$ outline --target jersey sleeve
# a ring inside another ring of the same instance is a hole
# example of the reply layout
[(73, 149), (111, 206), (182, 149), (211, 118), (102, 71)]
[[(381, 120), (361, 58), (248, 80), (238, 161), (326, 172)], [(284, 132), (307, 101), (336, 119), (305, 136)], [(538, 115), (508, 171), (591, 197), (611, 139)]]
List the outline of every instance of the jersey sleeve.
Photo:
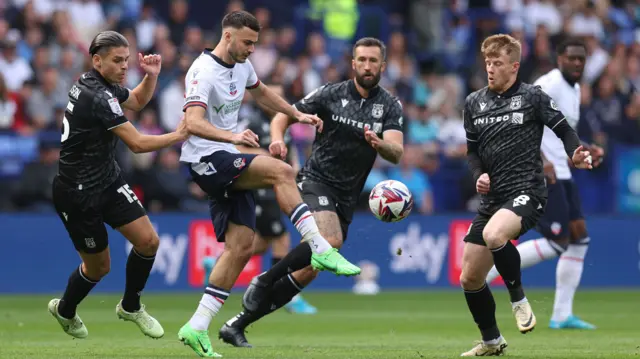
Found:
[(463, 123), (466, 134), (466, 138), (468, 143), (477, 143), (478, 139), (478, 135), (476, 131), (473, 126), (473, 116), (471, 110), (471, 105), (470, 103), (471, 101), (468, 97), (463, 108)]
[(118, 100), (120, 104), (124, 103), (128, 99), (130, 95), (130, 91), (128, 88), (117, 85), (116, 86), (115, 84), (114, 89), (115, 90), (114, 95)]
[(403, 131), (403, 110), (401, 102), (397, 99), (392, 106), (383, 124), (382, 131), (392, 130)]
[(309, 93), (302, 99), (295, 104), (294, 103), (295, 108), (301, 112), (309, 114), (316, 114), (321, 111), (324, 106), (326, 95), (326, 84)]
[(246, 63), (249, 69), (249, 74), (245, 87), (250, 90), (257, 88), (260, 84), (260, 82), (253, 66), (249, 60), (247, 60)]
[(547, 126), (552, 129), (561, 121), (565, 121), (565, 117), (558, 107), (554, 100), (538, 85), (534, 90), (534, 94), (532, 103), (536, 112), (537, 118)]
[(110, 130), (123, 124), (129, 121), (125, 117), (118, 98), (110, 96), (103, 92), (97, 92), (93, 98), (93, 112), (95, 116), (101, 123), (105, 129)]
[(183, 111), (192, 106), (199, 106), (207, 109), (210, 94), (214, 89), (214, 85), (211, 78), (211, 72), (200, 70), (192, 76), (185, 78), (185, 90), (186, 88), (185, 102), (183, 107)]

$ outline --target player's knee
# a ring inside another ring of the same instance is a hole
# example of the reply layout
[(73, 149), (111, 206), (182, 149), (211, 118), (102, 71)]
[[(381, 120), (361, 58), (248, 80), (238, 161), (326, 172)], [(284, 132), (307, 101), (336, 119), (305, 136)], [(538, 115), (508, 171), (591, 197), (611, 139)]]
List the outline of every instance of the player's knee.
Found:
[(227, 245), (225, 250), (232, 254), (233, 258), (237, 258), (238, 260), (248, 262), (250, 258), (254, 255), (254, 249), (253, 240), (238, 240), (232, 245)]
[(134, 247), (137, 252), (142, 255), (147, 256), (153, 256), (157, 253), (159, 246), (159, 238), (155, 231), (152, 231), (142, 236), (138, 242)]
[(486, 227), (483, 231), (483, 238), (487, 245), (489, 249), (497, 248), (502, 246), (510, 239), (503, 233), (498, 228), (490, 227)]
[(481, 288), (485, 284), (486, 278), (481, 276), (477, 273), (473, 273), (468, 271), (463, 271), (460, 276), (460, 281), (461, 287), (465, 290), (476, 290)]
[(92, 262), (87, 263), (87, 262), (83, 263), (83, 271), (85, 275), (93, 280), (99, 280), (105, 277), (110, 271), (111, 266), (110, 264), (110, 260), (100, 260)]
[(276, 183), (295, 182), (295, 172), (292, 167), (288, 164), (282, 161), (278, 161), (276, 166), (272, 169), (275, 171), (275, 177)]

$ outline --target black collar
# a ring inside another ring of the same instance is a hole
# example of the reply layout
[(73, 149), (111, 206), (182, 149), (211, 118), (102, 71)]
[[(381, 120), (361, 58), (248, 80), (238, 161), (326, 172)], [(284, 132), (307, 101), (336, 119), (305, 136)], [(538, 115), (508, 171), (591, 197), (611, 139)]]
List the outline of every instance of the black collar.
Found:
[(521, 80), (516, 80), (512, 86), (504, 92), (502, 93), (501, 94), (489, 89), (488, 91), (491, 96), (494, 97), (504, 97), (502, 98), (510, 97), (516, 93), (519, 89), (521, 84)]
[[(354, 99), (358, 100), (363, 99), (364, 99), (358, 91), (355, 84), (355, 79), (350, 79), (348, 85), (349, 91)], [(380, 86), (377, 86), (369, 90), (369, 96), (365, 99), (371, 99), (378, 95), (380, 91)]]
[(94, 68), (90, 70), (90, 73), (101, 82), (109, 87), (114, 86), (102, 76), (99, 71)]
[(234, 68), (235, 64), (231, 64), (227, 63), (213, 53), (213, 49), (209, 48), (205, 48), (205, 49), (203, 53), (208, 55), (212, 57), (217, 63), (226, 68), (228, 68), (230, 69)]

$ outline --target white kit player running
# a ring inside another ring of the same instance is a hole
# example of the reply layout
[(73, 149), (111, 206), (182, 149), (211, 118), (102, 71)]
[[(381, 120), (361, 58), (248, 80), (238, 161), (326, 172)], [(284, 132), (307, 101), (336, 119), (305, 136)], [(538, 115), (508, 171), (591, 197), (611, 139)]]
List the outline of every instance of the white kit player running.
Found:
[[(523, 242), (517, 246), (521, 259), (521, 268), (527, 268), (546, 260), (560, 257), (556, 269), (556, 287), (554, 307), (550, 325), (551, 329), (595, 329), (595, 326), (580, 319), (573, 314), (573, 300), (583, 272), (584, 262), (590, 240), (582, 213), (578, 190), (573, 180), (569, 163), (562, 141), (556, 136), (550, 128), (545, 127), (541, 148), (545, 162), (545, 174), (547, 178), (548, 200), (544, 214), (538, 222), (537, 229), (545, 237)], [(557, 49), (558, 67), (539, 78), (534, 84), (540, 86), (551, 98), (566, 117), (566, 121), (575, 129), (580, 117), (580, 81), (585, 66), (586, 50), (584, 43), (575, 39), (568, 39), (560, 44)], [(591, 153), (594, 167), (600, 164), (604, 153), (602, 149), (596, 145), (585, 146)], [(487, 283), (491, 282), (500, 275), (494, 266), (488, 274)]]
[(361, 269), (345, 260), (321, 235), (314, 218), (302, 199), (295, 182), (295, 174), (291, 166), (285, 162), (270, 156), (241, 153), (234, 145), (259, 147), (258, 137), (250, 129), (235, 134), (238, 123), (238, 113), (247, 88), (257, 102), (275, 111), (284, 113), (300, 122), (313, 125), (322, 131), (322, 122), (318, 117), (300, 112), (259, 81), (248, 56), (254, 51), (260, 29), (257, 19), (248, 12), (236, 11), (226, 15), (222, 22), (222, 37), (215, 49), (206, 49), (194, 62), (187, 73), (184, 111), (187, 131), (191, 136), (183, 145), (180, 161), (186, 163), (193, 179), (209, 197), (211, 217), (217, 240), (226, 244), (210, 275), (205, 292), (193, 316), (179, 331), (178, 338), (202, 357), (218, 357), (212, 349), (208, 332), (209, 323), (222, 307), (239, 275), (253, 254), (253, 240), (256, 224), (254, 189), (273, 188), (281, 210), (287, 213), (301, 235), (303, 241), (308, 242), (312, 251), (312, 266), (317, 270), (325, 270), (341, 275), (358, 275)]

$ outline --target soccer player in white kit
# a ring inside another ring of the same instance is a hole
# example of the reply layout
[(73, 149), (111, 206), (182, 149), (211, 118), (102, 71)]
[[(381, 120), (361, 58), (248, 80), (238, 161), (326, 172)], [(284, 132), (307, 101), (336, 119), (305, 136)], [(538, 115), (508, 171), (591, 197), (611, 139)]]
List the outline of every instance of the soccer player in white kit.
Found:
[(323, 122), (316, 116), (302, 113), (260, 82), (248, 57), (254, 51), (261, 25), (249, 12), (237, 11), (226, 15), (222, 22), (222, 37), (215, 49), (207, 49), (194, 61), (185, 78), (186, 86), (184, 111), (187, 130), (191, 136), (183, 145), (180, 161), (186, 163), (193, 179), (209, 196), (211, 217), (217, 240), (226, 244), (209, 277), (209, 283), (194, 315), (179, 331), (178, 338), (202, 357), (219, 357), (212, 349), (208, 331), (211, 320), (222, 307), (239, 275), (253, 254), (253, 240), (256, 223), (254, 189), (273, 187), (282, 211), (288, 214), (304, 241), (308, 242), (312, 253), (311, 263), (315, 270), (326, 270), (339, 275), (358, 275), (361, 269), (346, 260), (320, 234), (313, 216), (302, 199), (295, 182), (295, 174), (291, 166), (283, 161), (269, 156), (241, 153), (234, 145), (259, 147), (258, 137), (250, 129), (237, 133), (238, 113), (247, 88), (257, 102), (275, 111), (287, 114), (292, 120), (313, 125), (321, 132)]
[[(584, 260), (590, 240), (582, 213), (578, 190), (572, 178), (569, 162), (561, 140), (553, 133), (552, 129), (545, 127), (541, 148), (545, 162), (545, 174), (547, 178), (548, 200), (544, 214), (538, 222), (537, 229), (545, 237), (523, 242), (517, 246), (521, 259), (521, 268), (527, 268), (546, 260), (560, 257), (556, 268), (556, 288), (554, 308), (550, 324), (551, 329), (595, 329), (595, 326), (580, 319), (573, 314), (573, 300), (583, 272)], [(564, 115), (571, 126), (576, 129), (580, 115), (580, 81), (585, 66), (586, 50), (584, 43), (576, 39), (567, 39), (559, 45), (557, 51), (558, 67), (539, 78), (534, 84), (540, 86), (552, 99)], [(594, 167), (602, 161), (603, 150), (596, 145), (584, 146), (590, 151)], [(499, 275), (494, 265), (487, 278), (487, 283), (491, 283)]]

